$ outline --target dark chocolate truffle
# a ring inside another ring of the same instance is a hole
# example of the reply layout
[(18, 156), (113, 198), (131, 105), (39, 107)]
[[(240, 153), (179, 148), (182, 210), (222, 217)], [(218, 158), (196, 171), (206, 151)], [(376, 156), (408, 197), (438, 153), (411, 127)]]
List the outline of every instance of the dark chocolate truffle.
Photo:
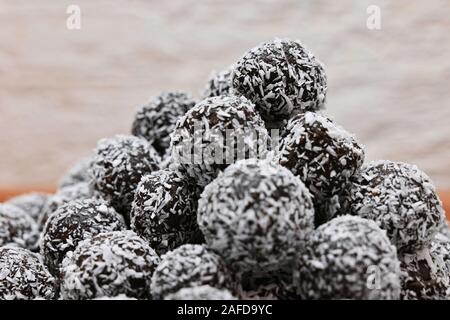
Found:
[(38, 237), (38, 229), (37, 224), (30, 215), (29, 215), (19, 207), (9, 204), (0, 204), (0, 246), (8, 244), (16, 245), (25, 248), (33, 249), (37, 243)]
[(34, 192), (32, 193), (26, 194), (15, 197), (10, 200), (6, 203), (14, 205), (18, 207), (24, 211), (37, 222), (40, 218), (46, 205), (47, 201), (49, 201), (50, 195), (43, 193)]
[(374, 161), (363, 166), (360, 172), (352, 178), (350, 206), (353, 214), (376, 221), (381, 228), (386, 230), (390, 239), (399, 251), (411, 251), (428, 246), (445, 219), (442, 206), (433, 184), (428, 176), (413, 165), (399, 162), (385, 161)]
[(310, 193), (300, 179), (294, 176), (289, 170), (266, 160), (249, 159), (239, 161), (226, 169), (223, 174), (206, 187), (199, 201), (198, 222), (209, 247), (220, 255), (231, 269), (237, 272), (252, 272), (257, 275), (280, 270), (292, 263), (298, 251), (302, 249), (305, 236), (314, 229), (314, 210)]
[(355, 216), (347, 215), (335, 218), (317, 228), (310, 236), (307, 243), (306, 249), (300, 257), (299, 289), (301, 297), (305, 299), (399, 299), (400, 295), (400, 278), (399, 263), (395, 247), (390, 243), (385, 231), (380, 229), (375, 222)]
[(203, 97), (205, 98), (219, 96), (224, 96), (233, 94), (232, 86), (231, 81), (231, 77), (234, 66), (231, 66), (226, 69), (222, 71), (217, 73), (213, 73), (210, 78), (203, 93)]
[(450, 300), (450, 242), (445, 242), (433, 241), (430, 248), (424, 248), (416, 252), (402, 255), (401, 258), (401, 268), (404, 273), (402, 280), (402, 290), (401, 295), (403, 300), (414, 300), (418, 299), (423, 300)]
[(45, 226), (41, 237), (40, 246), (40, 251), (46, 264), (53, 274), (58, 274), (60, 265), (67, 252), (75, 250), (80, 241), (91, 238), (100, 233), (125, 229), (125, 224), (122, 217), (112, 208), (107, 206), (105, 202), (100, 200), (90, 199), (92, 200), (74, 200), (63, 205), (53, 214), (49, 218)]
[(80, 160), (63, 175), (59, 182), (59, 188), (61, 189), (83, 182), (89, 182), (90, 180), (89, 170), (91, 166), (92, 162), (92, 154)]
[(135, 191), (143, 175), (145, 175), (159, 169), (159, 163), (160, 159), (154, 148), (143, 139), (132, 136), (118, 135), (112, 138), (100, 140), (97, 147), (92, 167), (90, 172), (93, 180), (94, 187), (102, 196), (107, 201), (120, 213), (128, 220)]
[(170, 294), (174, 293), (183, 288), (207, 285), (220, 289), (232, 287), (232, 280), (231, 275), (220, 257), (206, 249), (204, 245), (197, 245), (185, 244), (163, 255), (160, 263), (153, 274), (151, 287), (154, 299), (161, 299)]
[(174, 130), (177, 120), (195, 105), (195, 101), (187, 93), (178, 91), (172, 92), (164, 92), (153, 98), (138, 111), (135, 117), (132, 127), (132, 134), (136, 136), (142, 137), (149, 141), (149, 142), (161, 156), (164, 156), (170, 144), (170, 136)]
[(346, 187), (350, 178), (363, 163), (364, 159), (364, 149), (353, 136), (335, 123), (329, 118), (319, 113), (307, 112), (291, 119), (285, 128), (280, 147), (279, 163), (289, 169), (303, 181), (314, 195), (330, 197), (339, 193)]
[(196, 180), (198, 185), (204, 186), (210, 182), (223, 170), (230, 164), (240, 159), (259, 157), (265, 157), (269, 139), (267, 131), (262, 120), (254, 108), (253, 104), (243, 97), (229, 96), (221, 96), (204, 99), (182, 117), (177, 124), (175, 133), (172, 137), (172, 158), (177, 163), (187, 172), (188, 176)]
[(39, 255), (22, 248), (10, 246), (2, 246), (0, 249), (0, 300), (23, 300), (46, 299), (54, 299), (56, 291), (56, 283), (55, 279), (45, 267)]
[(157, 171), (143, 177), (137, 188), (131, 214), (131, 228), (140, 236), (149, 241), (151, 247), (161, 254), (171, 250), (185, 243), (197, 243), (202, 241), (202, 235), (198, 227), (196, 218), (198, 197), (195, 187), (180, 172), (173, 170), (166, 169)]
[(324, 68), (321, 62), (298, 41), (294, 41), (287, 39), (276, 39), (261, 44), (248, 52), (237, 62), (232, 77), (232, 87), (239, 93), (245, 96), (254, 103), (265, 121), (272, 122), (279, 122), (290, 118), (297, 113), (308, 111), (315, 111), (322, 108), (325, 102), (327, 87), (327, 79)]
[(63, 261), (61, 269), (61, 298), (66, 299), (91, 299), (104, 296), (113, 297), (122, 294), (132, 297), (143, 299), (151, 298), (150, 285), (152, 275), (160, 260), (155, 251), (141, 238), (131, 231), (115, 231), (99, 234), (90, 239), (81, 241), (74, 252), (69, 252)]
[(187, 288), (183, 288), (172, 294), (168, 294), (165, 298), (165, 300), (236, 300), (236, 298), (232, 295), (230, 291), (226, 289), (220, 289), (212, 287), (208, 285), (193, 287)]

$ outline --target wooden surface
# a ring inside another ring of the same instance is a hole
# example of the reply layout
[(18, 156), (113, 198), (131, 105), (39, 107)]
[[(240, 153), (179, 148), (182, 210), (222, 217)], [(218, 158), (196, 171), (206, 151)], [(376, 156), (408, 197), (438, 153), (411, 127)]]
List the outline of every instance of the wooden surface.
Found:
[[(30, 192), (45, 192), (50, 193), (54, 192), (55, 188), (51, 187), (24, 188), (15, 187), (17, 188), (0, 188), (0, 202), (6, 201), (8, 199), (18, 195), (23, 194)], [(448, 220), (450, 220), (450, 190), (442, 190), (439, 192), (439, 196), (443, 203), (444, 209), (447, 215)]]

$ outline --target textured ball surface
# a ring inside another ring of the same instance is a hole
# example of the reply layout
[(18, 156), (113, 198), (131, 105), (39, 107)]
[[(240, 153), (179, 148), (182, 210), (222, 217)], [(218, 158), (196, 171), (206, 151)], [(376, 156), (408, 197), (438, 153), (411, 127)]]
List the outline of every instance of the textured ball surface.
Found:
[(249, 99), (255, 104), (265, 120), (270, 122), (288, 119), (298, 113), (308, 111), (315, 111), (322, 108), (325, 102), (327, 87), (327, 79), (324, 68), (321, 62), (298, 41), (294, 41), (287, 39), (276, 39), (259, 45), (248, 52), (237, 62), (232, 77), (232, 85), (235, 90)]
[(399, 264), (395, 247), (391, 244), (384, 231), (379, 228), (375, 222), (354, 216), (344, 216), (335, 218), (316, 229), (311, 235), (308, 240), (305, 252), (300, 257), (299, 287), (301, 296), (306, 299), (400, 299), (400, 289)]
[(86, 183), (90, 181), (89, 170), (92, 164), (92, 155), (91, 155), (84, 158), (79, 161), (65, 173), (59, 182), (59, 188), (61, 189), (80, 183), (84, 182)]
[(205, 98), (219, 96), (224, 96), (233, 94), (231, 79), (232, 73), (235, 66), (231, 66), (226, 69), (220, 72), (212, 74), (209, 80), (203, 93), (203, 97)]
[(364, 160), (364, 152), (363, 147), (352, 135), (336, 124), (329, 118), (319, 113), (307, 112), (291, 119), (285, 128), (280, 147), (279, 163), (289, 169), (303, 181), (314, 195), (330, 197), (339, 193), (346, 187), (350, 178), (361, 166)]
[(82, 240), (88, 239), (100, 233), (111, 231), (124, 230), (125, 226), (123, 219), (114, 209), (107, 206), (103, 201), (94, 199), (90, 200), (75, 200), (61, 206), (48, 220), (45, 226), (41, 237), (40, 246), (40, 251), (46, 264), (53, 274), (58, 274), (60, 265), (67, 252), (73, 251)]
[(15, 197), (10, 200), (6, 203), (17, 206), (25, 212), (37, 222), (40, 218), (46, 205), (49, 200), (50, 196), (49, 194), (33, 192), (33, 193), (26, 194)]
[(55, 279), (45, 267), (39, 255), (22, 248), (6, 246), (0, 247), (0, 300), (19, 300), (48, 299), (53, 299), (55, 296), (56, 283)]
[(131, 228), (139, 235), (149, 241), (151, 247), (161, 254), (171, 250), (185, 243), (196, 243), (201, 242), (203, 237), (198, 227), (196, 217), (198, 196), (195, 188), (180, 172), (167, 169), (154, 172), (143, 177), (137, 188), (131, 214)]
[(230, 96), (220, 96), (205, 99), (197, 104), (182, 117), (177, 124), (175, 133), (172, 138), (172, 158), (177, 163), (187, 172), (188, 176), (194, 179), (199, 186), (204, 186), (210, 182), (230, 164), (240, 159), (259, 157), (265, 158), (269, 137), (262, 120), (251, 102), (242, 97)]
[(135, 191), (143, 175), (147, 174), (159, 169), (159, 164), (160, 158), (154, 149), (144, 140), (140, 138), (131, 136), (118, 135), (112, 138), (100, 140), (97, 147), (92, 167), (90, 173), (93, 180), (94, 188), (101, 194), (103, 198), (122, 214), (128, 219)]
[(231, 275), (220, 257), (206, 249), (204, 245), (197, 245), (185, 244), (163, 255), (161, 262), (156, 269), (153, 275), (151, 289), (152, 287), (152, 293), (155, 299), (161, 299), (170, 294), (174, 293), (183, 288), (190, 287), (196, 287), (204, 285), (209, 285), (218, 289), (229, 288), (232, 282)]
[(352, 178), (352, 183), (350, 193), (351, 212), (362, 217), (376, 221), (382, 229), (386, 230), (390, 239), (399, 251), (412, 251), (427, 246), (431, 241), (445, 219), (442, 206), (434, 186), (428, 176), (413, 165), (399, 162), (385, 161), (374, 161), (363, 166), (360, 172)]
[(36, 223), (30, 215), (29, 215), (19, 207), (9, 204), (0, 204), (0, 246), (9, 244), (32, 249), (34, 248), (38, 239), (38, 228)]
[(223, 257), (229, 267), (238, 272), (250, 271), (256, 273), (265, 273), (282, 269), (293, 261), (296, 254), (302, 247), (304, 237), (314, 229), (314, 210), (311, 195), (302, 182), (288, 170), (266, 160), (249, 159), (239, 161), (226, 169), (223, 174), (206, 187), (199, 201), (198, 222), (209, 247)]
[(402, 299), (407, 300), (414, 300), (418, 299), (425, 300), (450, 300), (450, 242), (444, 242), (434, 241), (429, 248), (425, 248), (414, 253), (401, 256), (401, 269), (405, 273), (402, 279)]
[(131, 231), (115, 231), (100, 234), (81, 242), (73, 253), (69, 253), (63, 261), (61, 271), (62, 278), (61, 289), (61, 298), (66, 299), (91, 299), (104, 296), (113, 297), (122, 294), (132, 297), (146, 299), (151, 298), (150, 285), (152, 275), (160, 259), (154, 250), (141, 238)]
[(208, 285), (193, 287), (187, 288), (183, 288), (172, 294), (168, 294), (165, 298), (165, 300), (236, 300), (236, 298), (232, 295), (230, 291), (226, 289), (220, 289), (212, 287)]
[(177, 120), (195, 105), (195, 101), (187, 93), (178, 91), (172, 92), (164, 92), (153, 98), (136, 113), (132, 127), (132, 134), (136, 136), (142, 137), (149, 141), (149, 142), (161, 156), (164, 156), (170, 144), (170, 134), (174, 131)]

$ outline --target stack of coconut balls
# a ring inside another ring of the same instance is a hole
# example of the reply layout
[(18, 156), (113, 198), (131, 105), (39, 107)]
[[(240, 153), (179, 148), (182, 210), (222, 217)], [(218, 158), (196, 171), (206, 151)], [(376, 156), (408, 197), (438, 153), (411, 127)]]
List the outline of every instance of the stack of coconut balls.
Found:
[(429, 177), (414, 165), (389, 161), (364, 162), (364, 147), (356, 138), (323, 112), (327, 90), (327, 78), (322, 63), (298, 41), (275, 39), (250, 50), (232, 66), (210, 78), (201, 100), (195, 101), (185, 92), (165, 92), (153, 98), (136, 113), (130, 135), (119, 135), (99, 141), (95, 152), (65, 174), (55, 195), (33, 194), (21, 196), (0, 205), (0, 299), (374, 299), (448, 299), (450, 295), (450, 235), (440, 200)]

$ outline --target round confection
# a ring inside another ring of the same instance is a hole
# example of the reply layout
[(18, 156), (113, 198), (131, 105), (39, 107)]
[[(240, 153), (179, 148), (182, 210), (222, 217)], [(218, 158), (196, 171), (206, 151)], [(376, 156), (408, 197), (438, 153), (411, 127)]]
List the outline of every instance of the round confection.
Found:
[(204, 99), (182, 117), (177, 124), (172, 140), (172, 159), (187, 171), (188, 176), (196, 180), (198, 185), (204, 186), (210, 182), (230, 164), (240, 159), (259, 157), (265, 157), (269, 138), (268, 133), (261, 118), (255, 110), (254, 105), (244, 97), (230, 96), (221, 96)]
[(33, 219), (33, 218), (20, 208), (14, 205), (8, 204), (0, 204), (0, 246), (10, 244), (26, 248), (34, 249), (35, 246), (38, 239), (38, 229), (37, 224)]
[(229, 95), (233, 94), (232, 86), (231, 81), (231, 77), (234, 66), (231, 66), (226, 69), (222, 71), (217, 73), (213, 73), (210, 78), (203, 93), (203, 97), (205, 98), (218, 96)]
[(359, 144), (355, 137), (336, 124), (329, 118), (319, 113), (307, 112), (291, 119), (286, 126), (281, 142), (279, 156), (279, 163), (287, 168), (302, 179), (313, 194), (330, 197), (337, 194), (343, 190), (349, 182), (349, 178), (360, 168), (364, 161), (364, 153), (363, 146)]
[(131, 231), (114, 231), (100, 234), (80, 242), (75, 251), (69, 252), (62, 262), (61, 273), (61, 298), (66, 299), (91, 299), (104, 296), (113, 297), (122, 294), (131, 297), (142, 299), (151, 298), (150, 287), (152, 274), (160, 261), (159, 255), (141, 238)]
[(212, 287), (208, 285), (193, 287), (187, 288), (183, 288), (172, 294), (169, 294), (163, 299), (168, 300), (236, 300), (236, 299), (229, 290), (225, 289), (220, 289)]
[(80, 160), (63, 175), (59, 182), (59, 188), (61, 189), (83, 182), (89, 182), (90, 180), (89, 170), (92, 163), (92, 155)]
[(187, 93), (178, 91), (172, 92), (164, 92), (153, 98), (141, 108), (136, 113), (132, 127), (132, 134), (136, 136), (142, 137), (149, 141), (149, 142), (161, 156), (164, 156), (170, 144), (170, 134), (174, 131), (177, 120), (195, 105), (195, 101)]
[(53, 214), (49, 217), (41, 235), (40, 246), (40, 251), (45, 263), (53, 274), (58, 274), (60, 265), (67, 252), (74, 250), (81, 241), (92, 237), (100, 233), (111, 231), (124, 230), (125, 226), (122, 216), (117, 213), (113, 208), (107, 206), (105, 202), (101, 200), (92, 199), (88, 200), (74, 200), (63, 205)]
[(266, 160), (250, 159), (239, 161), (226, 169), (219, 177), (206, 187), (199, 200), (198, 221), (200, 227), (210, 248), (220, 254), (230, 268), (239, 273), (249, 271), (255, 274), (263, 274), (273, 271), (279, 271), (293, 262), (296, 254), (302, 247), (304, 237), (314, 229), (314, 210), (311, 196), (304, 184), (287, 169)]
[(405, 300), (427, 299), (428, 300), (450, 300), (450, 242), (445, 242), (433, 241), (429, 248), (424, 248), (414, 253), (401, 255), (401, 268), (404, 273), (402, 280), (402, 287), (401, 298)]
[(256, 104), (257, 109), (262, 115), (265, 121), (271, 122), (275, 121), (286, 120), (298, 113), (308, 111), (314, 111), (322, 108), (325, 102), (327, 87), (327, 79), (324, 68), (321, 62), (298, 41), (294, 41), (287, 39), (275, 39), (268, 42), (263, 43), (246, 53), (236, 64), (232, 78), (232, 85), (235, 90), (249, 99)]
[(376, 221), (382, 229), (386, 230), (389, 237), (399, 251), (413, 251), (427, 246), (431, 241), (445, 219), (441, 202), (438, 197), (434, 186), (429, 177), (414, 165), (399, 162), (385, 161), (374, 161), (363, 166), (360, 172), (353, 177), (350, 193), (350, 207), (353, 214)]
[(14, 205), (20, 208), (36, 221), (40, 221), (39, 220), (42, 214), (45, 206), (51, 195), (43, 193), (34, 192), (27, 194), (21, 195), (8, 200), (8, 204)]
[(232, 285), (231, 275), (220, 257), (207, 249), (202, 245), (185, 244), (163, 255), (160, 263), (153, 274), (151, 288), (154, 299), (161, 299), (183, 288), (207, 285), (220, 289), (225, 288), (230, 288)]
[(180, 172), (172, 170), (167, 169), (156, 171), (143, 177), (137, 188), (131, 212), (131, 228), (140, 236), (149, 241), (151, 247), (161, 254), (171, 250), (185, 243), (197, 243), (202, 242), (202, 235), (198, 227), (196, 217), (198, 196), (195, 188)]
[(335, 218), (317, 228), (309, 237), (305, 251), (300, 255), (299, 292), (301, 297), (305, 299), (344, 299), (371, 300), (400, 299), (400, 290), (399, 261), (397, 257), (396, 248), (390, 243), (385, 231), (380, 229), (375, 222), (355, 216), (348, 215)]
[(154, 149), (148, 142), (143, 139), (132, 136), (118, 135), (112, 138), (100, 140), (97, 147), (90, 173), (93, 180), (94, 187), (102, 196), (107, 201), (120, 213), (128, 219), (135, 191), (143, 175), (145, 175), (159, 169), (159, 156)]
[(54, 195), (50, 197), (43, 208), (42, 213), (38, 220), (38, 226), (40, 230), (42, 230), (46, 222), (51, 215), (62, 205), (73, 200), (88, 199), (94, 198), (97, 199), (101, 197), (92, 187), (89, 183), (85, 182), (81, 182), (76, 184), (68, 186), (58, 190)]
[(45, 267), (39, 255), (22, 248), (9, 246), (2, 246), (0, 249), (0, 300), (15, 300), (52, 299), (55, 297), (56, 287), (56, 283), (55, 279)]

